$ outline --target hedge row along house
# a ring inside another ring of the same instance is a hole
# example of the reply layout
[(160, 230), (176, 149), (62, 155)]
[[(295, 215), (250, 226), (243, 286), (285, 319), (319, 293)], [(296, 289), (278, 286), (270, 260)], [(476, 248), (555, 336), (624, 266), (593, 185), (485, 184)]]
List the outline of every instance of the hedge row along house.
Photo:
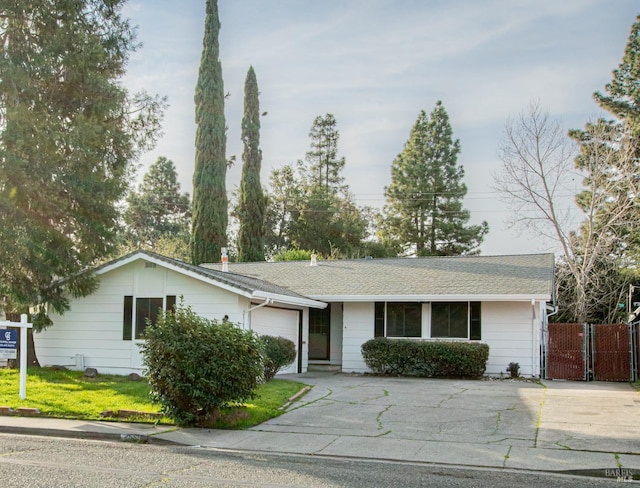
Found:
[(34, 336), (37, 355), (42, 365), (62, 365), (79, 369), (91, 367), (105, 373), (126, 374), (143, 371), (139, 347), (148, 318), (153, 321), (160, 309), (168, 309), (181, 300), (198, 314), (211, 319), (225, 319), (258, 333), (290, 338), (297, 346), (297, 360), (284, 373), (301, 373), (313, 369), (353, 372), (368, 372), (361, 353), (361, 345), (372, 337), (383, 336), (401, 339), (481, 341), (490, 346), (486, 375), (504, 374), (509, 362), (518, 362), (524, 376), (540, 376), (541, 339), (554, 298), (554, 256), (550, 254), (406, 258), (207, 264), (196, 266), (146, 251), (137, 251), (95, 269), (100, 281), (99, 289), (92, 295), (71, 300), (71, 310), (63, 315), (51, 315), (54, 325)]

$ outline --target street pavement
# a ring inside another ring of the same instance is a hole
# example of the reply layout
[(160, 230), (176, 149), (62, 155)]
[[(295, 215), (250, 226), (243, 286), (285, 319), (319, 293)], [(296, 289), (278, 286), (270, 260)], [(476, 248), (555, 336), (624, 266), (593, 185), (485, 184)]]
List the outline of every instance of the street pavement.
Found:
[(578, 473), (609, 478), (634, 474), (640, 479), (640, 395), (629, 383), (505, 380), (452, 380), (379, 377), (375, 376), (321, 373), (280, 376), (313, 386), (308, 392), (290, 404), (283, 415), (247, 430), (238, 431), (172, 427), (159, 425), (83, 421), (4, 416), (0, 418), (0, 432), (34, 434), (176, 444), (212, 449), (354, 458), (464, 466)]

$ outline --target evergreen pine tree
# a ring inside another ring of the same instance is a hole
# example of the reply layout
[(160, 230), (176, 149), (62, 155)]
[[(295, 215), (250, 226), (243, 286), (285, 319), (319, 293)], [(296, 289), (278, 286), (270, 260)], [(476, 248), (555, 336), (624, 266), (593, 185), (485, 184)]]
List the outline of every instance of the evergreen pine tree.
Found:
[[(110, 255), (113, 250), (120, 216), (117, 207), (128, 188), (132, 163), (153, 139), (160, 123), (164, 101), (144, 94), (132, 95), (124, 89), (121, 81), (130, 53), (136, 49), (135, 33), (121, 13), (124, 1), (85, 0), (81, 1), (35, 0), (28, 2), (4, 1), (0, 7), (0, 295), (7, 295), (14, 305), (44, 304), (60, 313), (66, 310), (70, 293), (79, 297), (94, 290), (89, 274), (80, 271)], [(48, 325), (44, 306), (35, 321), (42, 326)], [(67, 278), (64, 286), (51, 286), (52, 280)]]
[(315, 118), (309, 133), (311, 141), (311, 149), (306, 155), (306, 165), (299, 161), (299, 167), (307, 186), (317, 191), (321, 190), (328, 193), (335, 193), (341, 189), (340, 185), (345, 179), (340, 175), (345, 165), (345, 159), (337, 157), (338, 149), (339, 133), (335, 117), (328, 112), (325, 116), (319, 116)]
[[(339, 133), (337, 129), (335, 117), (331, 114), (315, 118), (309, 133), (311, 149), (306, 156), (306, 162), (298, 161), (298, 173), (300, 177), (293, 181), (294, 188), (288, 188), (288, 195), (296, 197), (289, 204), (286, 224), (287, 242), (292, 246), (299, 249), (314, 250), (326, 256), (335, 255), (350, 256), (358, 252), (367, 233), (367, 223), (360, 208), (356, 207), (347, 185), (342, 185), (343, 179), (341, 172), (345, 165), (345, 159), (338, 157), (338, 147)], [(274, 195), (271, 199), (272, 204), (280, 200)]]
[(260, 137), (260, 122), (259, 95), (258, 86), (254, 69), (250, 67), (245, 81), (244, 115), (242, 120), (243, 162), (240, 190), (238, 214), (239, 221), (238, 244), (238, 261), (243, 262), (264, 261), (264, 225), (266, 201), (261, 187), (260, 176), (262, 154), (259, 147)]
[(580, 144), (581, 151), (576, 160), (576, 167), (585, 174), (584, 184), (585, 188), (576, 198), (577, 205), (587, 213), (599, 196), (606, 192), (607, 197), (597, 209), (596, 218), (583, 223), (577, 240), (587, 242), (591, 234), (604, 235), (602, 227), (611, 227), (612, 222), (616, 223), (615, 231), (609, 230), (610, 255), (622, 258), (628, 263), (633, 260), (640, 261), (640, 212), (638, 183), (640, 179), (640, 123), (640, 14), (632, 26), (621, 63), (613, 72), (613, 80), (605, 86), (605, 93), (595, 92), (594, 97), (599, 106), (614, 116), (614, 120), (600, 119), (586, 124), (584, 130), (572, 130), (569, 135)]
[(624, 53), (623, 59), (618, 68), (613, 71), (613, 80), (605, 86), (605, 94), (596, 91), (594, 97), (599, 105), (613, 115), (620, 121), (626, 122), (634, 138), (640, 136), (640, 15), (638, 15), (631, 29), (630, 35)]
[(144, 176), (143, 181), (137, 190), (130, 193), (127, 198), (127, 208), (124, 214), (127, 236), (136, 247), (155, 249), (155, 245), (160, 238), (176, 237), (188, 240), (191, 213), (189, 195), (181, 192), (174, 163), (165, 157), (159, 157)]
[(460, 149), (459, 140), (453, 141), (449, 117), (440, 100), (429, 117), (422, 110), (412, 129), (408, 142), (392, 164), (392, 183), (384, 190), (387, 200), (383, 233), (386, 237), (396, 240), (406, 249), (419, 255), (455, 255), (476, 253), (488, 229), (486, 221), (478, 226), (466, 226), (471, 214), (462, 205), (462, 201), (467, 192), (466, 186), (463, 182), (464, 168), (456, 163)]
[(194, 264), (206, 262), (219, 262), (221, 255), (221, 249), (227, 245), (226, 233), (228, 221), (228, 200), (226, 192), (226, 128), (224, 112), (224, 93), (222, 71), (219, 55), (219, 33), (220, 27), (217, 0), (207, 0), (203, 48), (195, 96), (197, 129), (195, 167), (193, 179), (193, 209), (191, 247), (191, 257)]

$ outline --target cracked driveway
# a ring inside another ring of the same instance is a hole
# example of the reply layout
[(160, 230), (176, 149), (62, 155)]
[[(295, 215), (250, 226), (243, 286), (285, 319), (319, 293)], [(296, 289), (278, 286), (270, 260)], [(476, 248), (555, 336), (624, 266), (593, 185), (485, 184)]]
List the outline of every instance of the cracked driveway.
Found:
[(520, 448), (550, 449), (555, 452), (573, 450), (614, 453), (640, 455), (640, 395), (627, 383), (544, 381), (540, 383), (527, 381), (451, 380), (383, 377), (318, 373), (288, 376), (314, 386), (310, 392), (291, 406), (285, 414), (255, 427), (253, 431), (296, 434), (312, 434), (317, 436), (317, 453), (330, 454), (335, 443), (352, 443), (364, 452), (379, 439), (386, 439), (385, 445), (406, 448), (408, 458), (417, 457), (427, 443), (432, 454), (441, 447), (444, 462), (448, 451), (454, 449), (474, 455), (479, 452), (494, 457), (494, 465), (501, 465)]

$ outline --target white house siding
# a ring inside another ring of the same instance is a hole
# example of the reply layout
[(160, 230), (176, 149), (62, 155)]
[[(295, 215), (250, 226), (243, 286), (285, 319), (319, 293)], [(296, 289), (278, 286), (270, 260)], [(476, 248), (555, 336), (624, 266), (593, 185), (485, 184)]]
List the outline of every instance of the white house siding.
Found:
[(90, 296), (71, 300), (71, 309), (63, 315), (51, 314), (54, 325), (40, 333), (34, 334), (34, 341), (39, 362), (44, 365), (64, 365), (70, 367), (92, 367), (103, 373), (126, 374), (133, 371), (142, 372), (138, 341), (126, 341), (122, 340), (124, 295), (145, 298), (171, 295), (184, 296), (184, 303), (191, 306), (195, 313), (210, 318), (222, 318), (226, 313), (231, 321), (243, 322), (242, 310), (247, 300), (233, 293), (196, 280), (159, 266), (147, 268), (143, 261), (137, 261), (100, 276), (100, 288)]
[(360, 302), (345, 302), (343, 312), (342, 370), (346, 372), (365, 372), (369, 370), (363, 360), (361, 352), (361, 347), (363, 343), (374, 337), (374, 314), (375, 310), (373, 302), (362, 303)]
[(487, 343), (490, 348), (490, 355), (487, 367), (486, 374), (491, 375), (507, 374), (506, 369), (510, 362), (517, 362), (520, 366), (520, 374), (527, 376), (538, 376), (540, 361), (540, 337), (541, 329), (540, 320), (541, 312), (539, 302), (533, 307), (531, 302), (482, 302), (482, 341)]
[[(297, 351), (299, 343), (299, 315), (302, 311), (267, 307), (262, 307), (251, 312), (251, 329), (260, 335), (280, 336), (291, 340), (295, 345)], [(279, 372), (279, 374), (292, 373), (297, 373), (298, 358), (297, 356), (291, 366)]]
[[(506, 369), (510, 362), (517, 362), (520, 366), (520, 374), (527, 376), (539, 376), (541, 318), (543, 303), (536, 303), (533, 308), (531, 302), (483, 302), (481, 310), (482, 340), (490, 346), (490, 353), (486, 374), (491, 375), (507, 374)], [(361, 356), (361, 344), (374, 337), (374, 303), (355, 303), (345, 302), (344, 306), (343, 323), (343, 349), (342, 370), (346, 372), (364, 372), (369, 371)], [(423, 338), (428, 340), (430, 333), (429, 320), (430, 310), (427, 303), (423, 310)], [(533, 312), (534, 308), (536, 312), (534, 319)]]

